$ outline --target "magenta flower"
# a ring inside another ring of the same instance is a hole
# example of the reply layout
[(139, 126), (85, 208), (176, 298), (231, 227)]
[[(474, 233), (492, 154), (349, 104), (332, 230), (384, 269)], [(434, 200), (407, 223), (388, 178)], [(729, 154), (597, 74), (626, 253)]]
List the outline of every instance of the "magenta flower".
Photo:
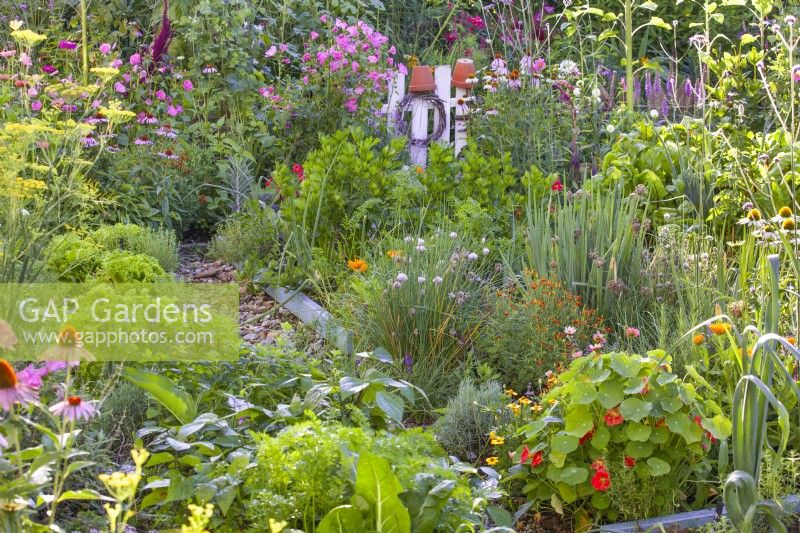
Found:
[(17, 377), (20, 382), (31, 389), (39, 389), (42, 385), (42, 379), (47, 373), (46, 367), (37, 368), (32, 364), (29, 365), (17, 373)]
[(319, 33), (316, 33), (318, 32), (312, 30), (310, 33), (310, 38), (312, 41), (317, 39), (319, 37)]
[(110, 66), (114, 68), (118, 68), (122, 66), (123, 63), (121, 59), (114, 59), (110, 64)]
[(41, 101), (39, 100), (35, 100), (31, 102), (31, 108), (34, 112), (38, 112), (42, 109), (43, 105)]
[(167, 114), (172, 117), (174, 117), (180, 114), (183, 110), (182, 106), (178, 105), (174, 105), (170, 104), (167, 108)]
[(273, 45), (269, 47), (265, 53), (265, 57), (273, 57), (277, 52), (277, 46)]
[(114, 90), (118, 93), (123, 94), (127, 92), (127, 90), (124, 84), (120, 82), (116, 82), (114, 85)]
[(347, 111), (351, 113), (354, 113), (358, 108), (357, 99), (355, 98), (349, 98), (349, 99), (345, 101), (344, 106)]
[(99, 47), (100, 52), (105, 55), (109, 54), (112, 50), (112, 46), (108, 43), (102, 43)]
[(628, 337), (632, 337), (637, 338), (640, 336), (640, 332), (637, 328), (628, 326), (630, 327), (625, 327), (625, 335)]
[(137, 53), (134, 53), (129, 59), (129, 63), (132, 65), (140, 65), (141, 63), (141, 55)]
[(161, 90), (158, 90), (155, 94), (156, 98), (161, 101), (167, 100), (166, 99), (166, 95), (165, 91)]
[(41, 67), (42, 72), (46, 74), (53, 74), (58, 72), (58, 71), (53, 65), (49, 64), (46, 64)]
[(55, 415), (60, 416), (69, 421), (77, 421), (82, 419), (87, 421), (92, 417), (96, 415), (97, 411), (92, 402), (84, 401), (78, 396), (69, 396), (64, 400), (53, 405), (48, 409)]
[(141, 136), (135, 139), (134, 143), (137, 145), (152, 145), (153, 143), (146, 134)]
[(44, 363), (44, 369), (49, 373), (53, 373), (65, 370), (68, 366), (73, 367), (79, 365), (79, 361), (68, 361), (49, 360)]
[(77, 43), (67, 40), (60, 40), (58, 46), (59, 49), (62, 49), (73, 50), (77, 48)]
[(794, 65), (792, 68), (792, 80), (796, 83), (800, 83), (800, 65)]
[(192, 91), (194, 87), (192, 81), (188, 79), (183, 81), (183, 90), (187, 92)]

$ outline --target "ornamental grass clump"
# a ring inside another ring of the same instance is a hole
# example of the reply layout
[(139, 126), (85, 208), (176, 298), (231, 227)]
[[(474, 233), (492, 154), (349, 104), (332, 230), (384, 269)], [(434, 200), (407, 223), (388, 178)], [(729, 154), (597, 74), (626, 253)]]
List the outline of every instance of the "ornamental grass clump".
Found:
[(366, 349), (381, 347), (388, 351), (396, 363), (396, 373), (423, 389), (434, 406), (443, 406), (454, 392), (469, 367), (472, 345), (484, 321), (484, 292), (490, 287), (500, 266), (491, 261), (491, 250), (483, 243), (471, 243), (463, 239), (455, 232), (438, 231), (428, 238), (406, 236), (402, 239), (387, 239), (385, 247), (378, 247), (371, 260), (363, 260), (369, 269), (351, 270), (350, 285), (339, 306), (341, 320), (354, 331), (359, 347)]

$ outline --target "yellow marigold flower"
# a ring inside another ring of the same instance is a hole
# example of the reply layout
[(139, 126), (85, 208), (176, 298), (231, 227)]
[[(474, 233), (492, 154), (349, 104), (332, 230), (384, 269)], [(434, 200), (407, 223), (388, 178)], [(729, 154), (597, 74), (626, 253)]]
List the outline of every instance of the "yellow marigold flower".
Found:
[(486, 458), (486, 461), (487, 465), (492, 466), (496, 465), (499, 461), (499, 459), (495, 456), (490, 457)]
[(543, 410), (543, 406), (541, 404), (537, 403), (536, 403), (532, 405), (531, 406), (531, 411), (535, 413), (540, 412)]
[(756, 208), (753, 208), (748, 211), (747, 216), (749, 220), (757, 221), (762, 219), (762, 216), (760, 210)]
[(506, 395), (513, 397), (517, 395), (517, 392), (510, 388), (509, 388), (504, 391)]
[(522, 405), (529, 405), (531, 404), (531, 400), (527, 397), (525, 396), (521, 396), (518, 400), (518, 402)]
[(713, 323), (709, 325), (710, 331), (716, 335), (723, 335), (730, 331), (731, 325), (728, 323), (717, 322), (719, 323)]
[(701, 334), (697, 334), (693, 337), (692, 341), (695, 345), (699, 345), (703, 343), (705, 340), (705, 335)]
[(557, 400), (553, 398), (552, 398), (548, 400), (548, 403), (551, 405), (555, 405), (557, 402)]
[(367, 271), (368, 265), (364, 260), (359, 258), (355, 258), (355, 259), (347, 261), (347, 265), (351, 270), (356, 271), (363, 273)]
[(797, 345), (797, 339), (793, 336), (790, 336), (786, 337), (787, 342), (792, 345), (795, 346)]
[(788, 218), (792, 217), (792, 210), (789, 206), (784, 206), (779, 209), (778, 214), (783, 218)]
[(511, 403), (506, 406), (512, 411), (515, 416), (519, 414), (520, 412), (520, 407), (519, 405), (515, 403)]
[(794, 219), (790, 218), (786, 218), (782, 221), (781, 226), (783, 230), (785, 230), (790, 231), (795, 229), (795, 223)]
[(497, 436), (493, 430), (489, 435), (490, 437), (490, 443), (493, 445), (501, 445), (505, 443), (505, 439), (501, 436)]

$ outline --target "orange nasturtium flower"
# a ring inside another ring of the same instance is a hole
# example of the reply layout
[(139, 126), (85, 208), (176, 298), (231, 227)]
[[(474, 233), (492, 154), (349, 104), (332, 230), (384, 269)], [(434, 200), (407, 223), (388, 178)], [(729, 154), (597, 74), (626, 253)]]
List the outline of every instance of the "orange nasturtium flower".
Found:
[(725, 334), (730, 331), (731, 327), (730, 323), (716, 322), (718, 323), (713, 323), (709, 325), (709, 330), (716, 335), (721, 335)]
[(364, 260), (359, 258), (355, 258), (355, 259), (347, 261), (347, 265), (351, 270), (363, 273), (367, 271), (368, 265)]
[(699, 345), (703, 343), (705, 340), (705, 335), (701, 334), (697, 334), (693, 337), (692, 341), (695, 345)]

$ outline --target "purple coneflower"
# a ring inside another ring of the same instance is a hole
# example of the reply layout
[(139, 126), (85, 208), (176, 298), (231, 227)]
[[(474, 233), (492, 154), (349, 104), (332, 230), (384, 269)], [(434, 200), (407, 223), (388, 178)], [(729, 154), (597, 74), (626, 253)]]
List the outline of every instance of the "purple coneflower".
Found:
[(201, 71), (204, 74), (213, 74), (218, 72), (218, 71), (213, 65), (209, 64)]
[(134, 143), (137, 145), (152, 145), (153, 143), (146, 134), (141, 136), (135, 139)]
[(0, 358), (0, 406), (5, 411), (9, 411), (14, 404), (19, 403), (29, 403), (38, 399), (37, 393), (29, 386), (19, 380), (13, 366), (6, 360)]
[(94, 138), (92, 134), (88, 134), (80, 139), (80, 140), (84, 147), (90, 148), (98, 145), (98, 141)]
[(150, 113), (146, 112), (140, 112), (137, 117), (137, 121), (141, 124), (150, 124), (150, 125), (158, 123), (158, 119)]
[(160, 136), (169, 138), (173, 138), (177, 137), (177, 131), (173, 129), (173, 127), (169, 124), (163, 124), (155, 133)]
[(84, 401), (78, 396), (69, 396), (64, 400), (53, 405), (49, 409), (54, 415), (61, 416), (70, 421), (87, 420), (98, 413), (92, 402)]
[(178, 159), (178, 157), (171, 149), (167, 149), (162, 152), (159, 152), (158, 155), (164, 158), (174, 160), (174, 159)]
[(73, 50), (77, 48), (77, 43), (67, 40), (60, 40), (58, 46), (59, 49), (62, 49)]

